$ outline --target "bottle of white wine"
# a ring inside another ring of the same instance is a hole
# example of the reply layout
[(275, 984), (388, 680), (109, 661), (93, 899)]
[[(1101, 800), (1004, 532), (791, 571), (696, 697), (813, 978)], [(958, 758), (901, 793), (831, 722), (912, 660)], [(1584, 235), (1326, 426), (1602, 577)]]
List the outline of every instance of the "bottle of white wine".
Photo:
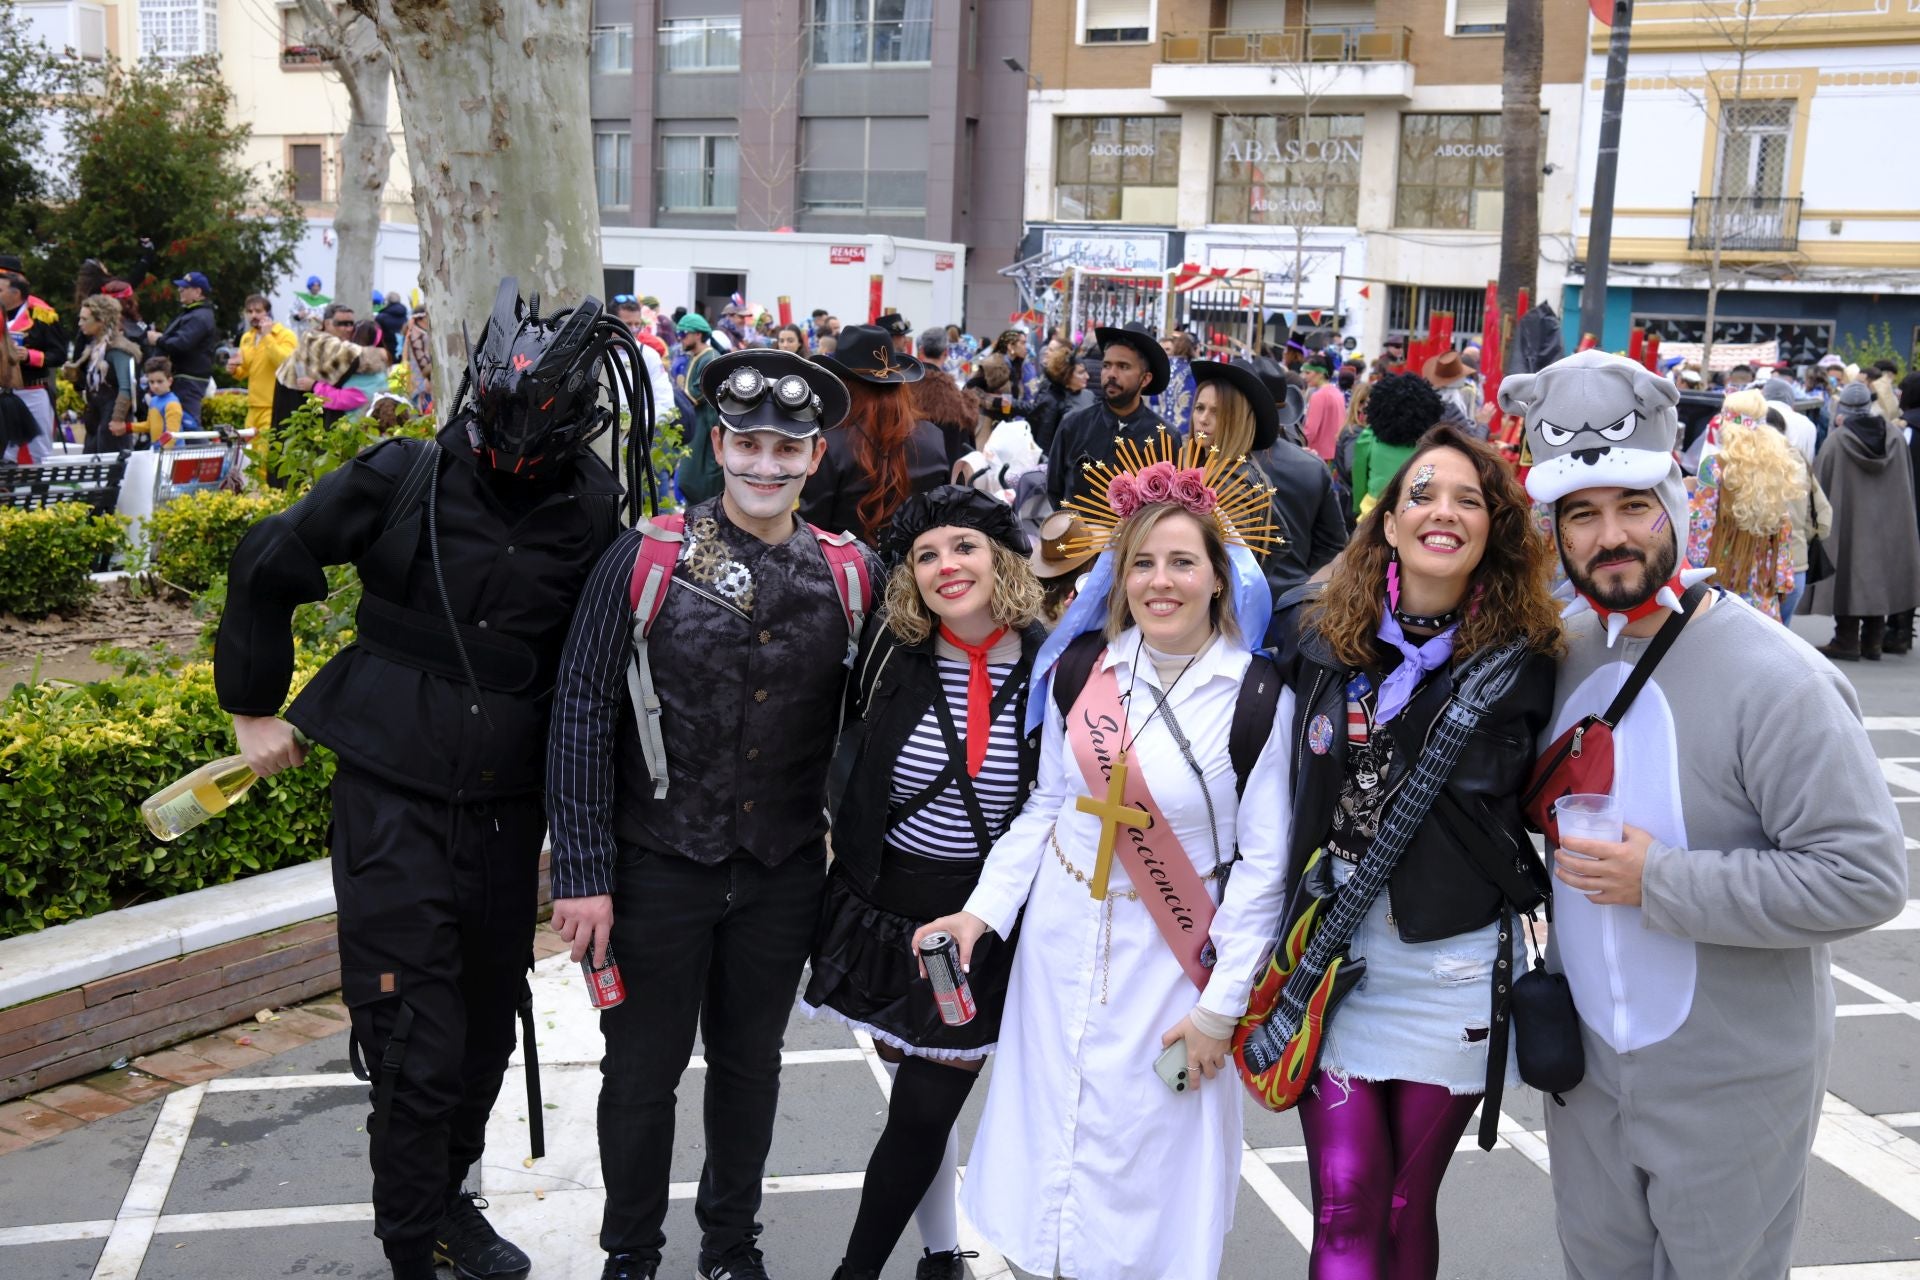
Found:
[(161, 789), (142, 804), (141, 813), (146, 824), (158, 839), (169, 842), (225, 810), (244, 796), (258, 778), (242, 756), (234, 755), (207, 763)]

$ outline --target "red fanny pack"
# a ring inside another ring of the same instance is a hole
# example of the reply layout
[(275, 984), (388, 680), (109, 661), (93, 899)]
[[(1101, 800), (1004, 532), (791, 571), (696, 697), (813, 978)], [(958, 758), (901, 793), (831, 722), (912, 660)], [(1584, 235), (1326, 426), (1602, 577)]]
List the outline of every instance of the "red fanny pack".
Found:
[(1552, 845), (1560, 843), (1553, 805), (1559, 798), (1572, 794), (1612, 794), (1614, 779), (1614, 730), (1707, 592), (1705, 586), (1696, 584), (1682, 596), (1682, 612), (1671, 613), (1604, 714), (1585, 716), (1553, 742), (1535, 763), (1520, 803), (1529, 824), (1543, 833)]
[[(1614, 779), (1613, 724), (1617, 713), (1624, 714), (1625, 708), (1617, 703), (1603, 716), (1586, 716), (1553, 742), (1535, 763), (1523, 795), (1522, 810), (1529, 824), (1545, 834), (1551, 845), (1558, 846), (1559, 840), (1554, 806), (1558, 799), (1571, 794), (1611, 795)], [(1636, 666), (1636, 675), (1648, 664), (1644, 661)]]

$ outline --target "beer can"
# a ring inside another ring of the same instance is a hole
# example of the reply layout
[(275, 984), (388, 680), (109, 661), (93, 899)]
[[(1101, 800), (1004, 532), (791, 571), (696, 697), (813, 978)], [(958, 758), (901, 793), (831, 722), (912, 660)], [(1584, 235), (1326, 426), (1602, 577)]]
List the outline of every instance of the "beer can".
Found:
[(624, 985), (609, 943), (602, 948), (603, 963), (596, 967), (593, 963), (592, 948), (580, 963), (586, 981), (590, 1002), (595, 1009), (605, 1010), (619, 1005), (626, 999)]
[(949, 1026), (964, 1026), (976, 1016), (977, 1009), (965, 976), (960, 967), (958, 947), (952, 936), (944, 931), (936, 931), (925, 936), (919, 943), (919, 952), (933, 990), (942, 1021)]

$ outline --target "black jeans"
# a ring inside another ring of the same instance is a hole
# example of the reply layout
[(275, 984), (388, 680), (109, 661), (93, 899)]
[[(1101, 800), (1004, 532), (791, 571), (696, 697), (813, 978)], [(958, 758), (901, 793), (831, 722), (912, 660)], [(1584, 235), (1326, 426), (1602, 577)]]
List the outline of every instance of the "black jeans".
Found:
[(428, 1247), (449, 1199), (483, 1151), (486, 1125), (514, 1045), (516, 1012), (525, 992), (536, 915), (538, 859), (546, 824), (539, 796), (461, 806), (392, 788), (368, 775), (342, 767), (333, 782), (332, 868), (337, 900), (342, 985), (358, 1050), (379, 1096), (383, 1065), (397, 1026), (407, 1027), (382, 1131), (377, 1117), (369, 1121), (375, 1231), (391, 1257), (415, 1256)]
[(796, 856), (771, 869), (743, 856), (712, 866), (622, 846), (616, 875), (612, 947), (628, 993), (623, 1004), (600, 1015), (606, 1046), (597, 1125), (607, 1194), (601, 1238), (604, 1250), (657, 1261), (663, 1244), (674, 1133), (676, 1088), (689, 1060), (697, 1023), (707, 1063), (704, 1102), (706, 1156), (695, 1200), (705, 1250), (720, 1254), (758, 1237), (762, 1179), (776, 1112), (784, 1031), (814, 934), (824, 883), (824, 856)]

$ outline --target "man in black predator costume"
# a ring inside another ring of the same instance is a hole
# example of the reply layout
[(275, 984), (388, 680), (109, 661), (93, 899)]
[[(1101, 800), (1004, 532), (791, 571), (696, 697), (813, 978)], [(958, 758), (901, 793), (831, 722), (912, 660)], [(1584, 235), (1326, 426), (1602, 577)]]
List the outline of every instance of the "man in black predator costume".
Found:
[[(525, 1274), (530, 1259), (486, 1223), (483, 1200), (466, 1189), (513, 1046), (516, 1008), (528, 1037), (529, 1116), (536, 1156), (542, 1144), (528, 987), (538, 859), (546, 824), (541, 791), (553, 677), (581, 585), (620, 525), (622, 483), (588, 446), (616, 420), (609, 402), (634, 406), (629, 469), (649, 457), (653, 407), (629, 333), (593, 299), (543, 318), (510, 277), (502, 282), (450, 414), (434, 440), (387, 439), (318, 481), (299, 503), (253, 527), (235, 552), (214, 660), (217, 690), (248, 764), (263, 776), (302, 763), (309, 740), (337, 752), (330, 847), (337, 900), (343, 994), (351, 1012), (354, 1067), (373, 1084), (369, 1131), (376, 1229), (397, 1280), (433, 1280), (437, 1260), (467, 1280)], [(354, 563), (365, 587), (353, 644), (329, 660), (280, 718), (294, 669), (292, 610), (327, 593), (324, 566)]]

